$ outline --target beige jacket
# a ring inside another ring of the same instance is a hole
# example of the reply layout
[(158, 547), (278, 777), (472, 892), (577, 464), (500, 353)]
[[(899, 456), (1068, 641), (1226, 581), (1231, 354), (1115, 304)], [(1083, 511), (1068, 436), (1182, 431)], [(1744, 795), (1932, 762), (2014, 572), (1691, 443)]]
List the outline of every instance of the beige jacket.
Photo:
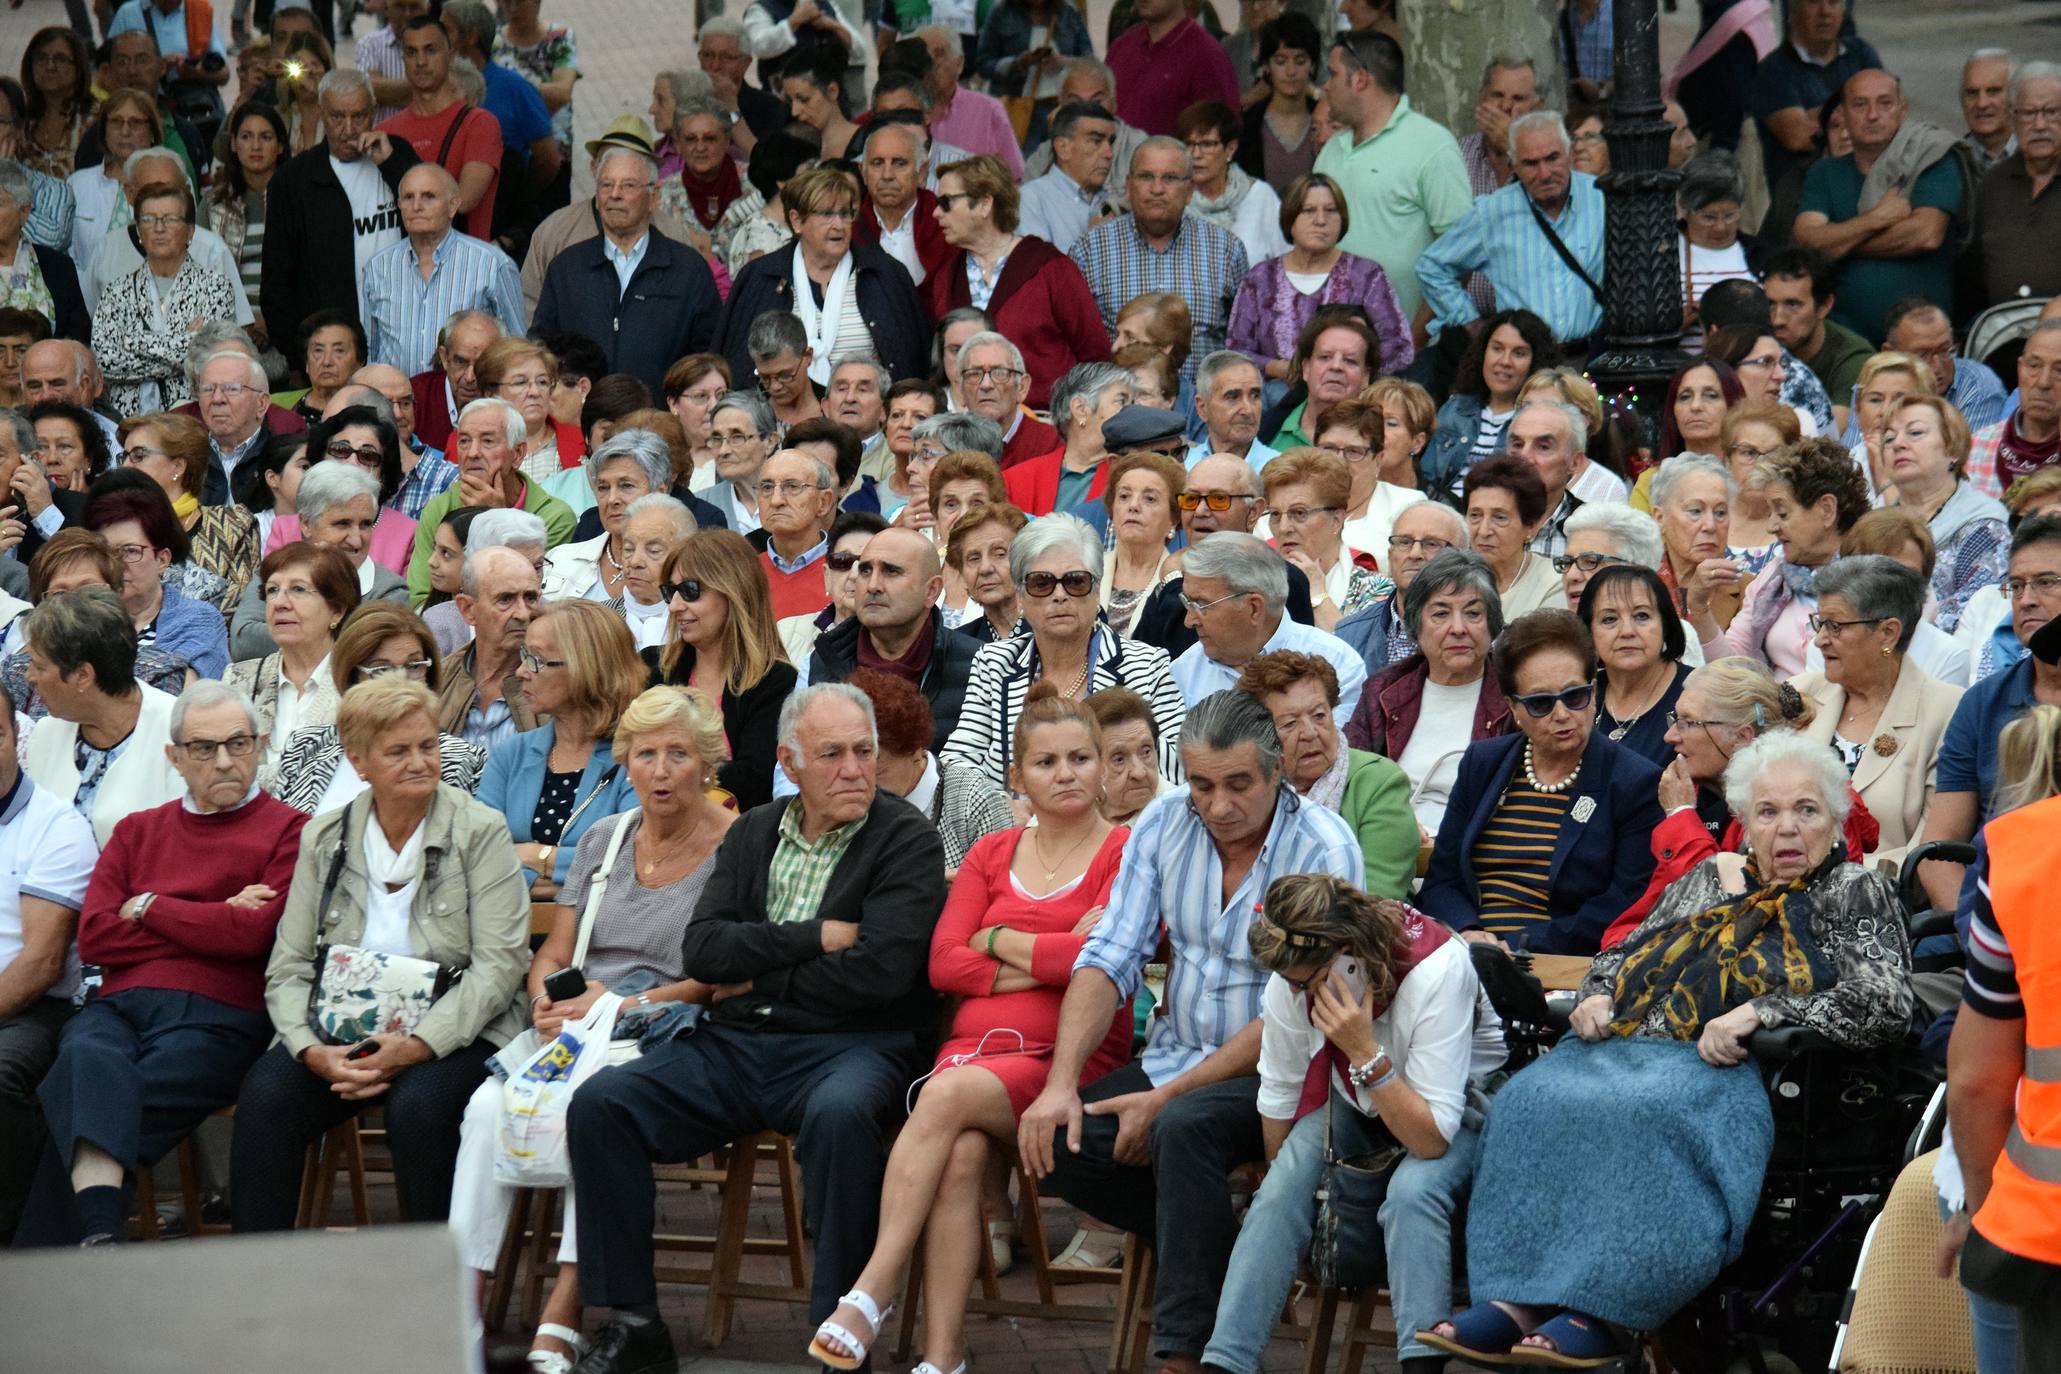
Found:
[[(529, 965), (530, 900), (503, 817), (449, 784), (440, 784), (424, 823), (424, 882), (418, 886), (409, 924), (416, 955), (466, 972), (424, 1017), (416, 1033), (440, 1058), (483, 1038), (498, 1048), (527, 1024), (522, 994)], [(321, 1042), (307, 1022), (316, 951), (323, 944), (353, 944), (363, 937), (369, 880), (363, 856), (363, 837), (372, 807), (369, 794), (348, 806), (314, 818), (303, 831), (300, 855), (267, 970), (266, 1005), (280, 1039), (294, 1057)], [(324, 921), (320, 915), (323, 890), (342, 846), (343, 861)]]
[[(1916, 841), (1934, 793), (1939, 746), (1964, 690), (1932, 678), (1907, 654), (1891, 693), (1850, 780), (1880, 827), (1879, 845), (1868, 861), (1869, 867), (1900, 867), (1905, 850)], [(1804, 734), (1809, 738), (1830, 744), (1844, 710), (1845, 691), (1819, 673), (1807, 673), (1790, 680), (1817, 713)]]

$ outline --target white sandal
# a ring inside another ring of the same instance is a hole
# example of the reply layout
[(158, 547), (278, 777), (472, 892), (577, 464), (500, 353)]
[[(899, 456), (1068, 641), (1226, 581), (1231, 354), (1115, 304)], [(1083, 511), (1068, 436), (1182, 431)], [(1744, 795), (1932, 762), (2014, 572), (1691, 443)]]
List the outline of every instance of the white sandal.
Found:
[[(819, 1327), (807, 1350), (808, 1356), (836, 1370), (855, 1371), (865, 1363), (870, 1346), (879, 1339), (888, 1318), (895, 1309), (891, 1302), (883, 1309), (866, 1293), (855, 1289), (840, 1298), (839, 1303), (857, 1308), (870, 1327), (869, 1337), (863, 1341), (832, 1319), (826, 1319)], [(852, 1354), (833, 1354), (825, 1345), (826, 1340), (835, 1341)]]
[(967, 1374), (968, 1365), (966, 1359), (962, 1358), (958, 1365), (952, 1371), (945, 1371), (929, 1361), (922, 1361), (911, 1369), (910, 1374)]
[(571, 1357), (559, 1351), (532, 1349), (527, 1354), (527, 1363), (539, 1374), (570, 1374), (573, 1369), (592, 1349), (591, 1343), (578, 1330), (556, 1323), (541, 1323), (535, 1335), (562, 1341), (573, 1349)]

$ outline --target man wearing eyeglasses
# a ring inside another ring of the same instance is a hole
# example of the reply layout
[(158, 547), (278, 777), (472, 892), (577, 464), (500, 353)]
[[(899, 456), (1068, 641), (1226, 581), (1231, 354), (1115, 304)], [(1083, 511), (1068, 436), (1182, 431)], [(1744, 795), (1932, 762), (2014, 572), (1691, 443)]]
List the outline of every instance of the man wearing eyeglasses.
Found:
[[(1223, 453), (1204, 459), (1191, 470), (1183, 494), (1175, 500), (1183, 544), (1192, 545), (1218, 530), (1250, 532), (1261, 516), (1260, 480), (1246, 461)], [(1178, 658), (1197, 642), (1195, 628), (1189, 623), (1183, 597), (1184, 579), (1174, 576), (1156, 590), (1138, 610), (1130, 637), (1163, 649), (1171, 658)], [(1284, 563), (1288, 580), (1287, 615), (1305, 626), (1315, 622), (1308, 579), (1300, 570)]]
[(821, 399), (810, 376), (816, 360), (800, 318), (787, 311), (771, 311), (752, 320), (745, 345), (760, 392), (765, 396), (781, 433), (807, 420), (823, 416)]
[(1184, 589), (1180, 599), (1198, 641), (1173, 661), (1173, 675), (1190, 707), (1235, 684), (1242, 669), (1254, 656), (1287, 649), (1317, 655), (1331, 663), (1339, 679), (1339, 699), (1333, 715), (1342, 730), (1358, 702), (1367, 672), (1360, 655), (1334, 635), (1286, 616), (1289, 566), (1279, 553), (1255, 535), (1225, 531), (1210, 535), (1185, 552), (1183, 562)]
[(202, 366), (195, 387), (203, 423), (209, 434), (211, 459), (202, 494), (203, 505), (224, 505), (230, 503), (237, 468), (254, 457), (270, 435), (263, 423), (271, 403), (268, 379), (261, 365), (246, 353), (226, 349), (211, 355)]
[(1979, 260), (1985, 303), (1991, 307), (2010, 300), (2061, 295), (2061, 256), (2051, 250), (2061, 239), (2061, 198), (2045, 195), (2061, 165), (2061, 66), (2047, 61), (2022, 63), (2009, 86), (2009, 98), (2017, 148), (2001, 157), (1982, 178), (1975, 195), (1978, 232), (1973, 246)]
[(783, 449), (770, 456), (760, 469), (757, 484), (760, 523), (768, 538), (761, 560), (768, 579), (774, 618), (813, 614), (828, 604), (828, 595), (816, 564), (830, 551), (826, 532), (833, 513), (836, 493), (835, 476), (827, 464), (797, 449)]
[(1023, 404), (1028, 378), (1023, 356), (1015, 344), (999, 333), (984, 330), (967, 338), (960, 347), (958, 393), (959, 409), (986, 417), (997, 425), (1003, 438), (998, 463), (1003, 471), (1063, 446), (1058, 429), (1025, 411)]
[[(20, 1240), (25, 1245), (103, 1244), (125, 1236), (135, 1174), (152, 1167), (212, 1112), (235, 1101), (243, 1076), (274, 1035), (263, 1001), (266, 967), (295, 868), (306, 815), (263, 792), (254, 781), (265, 747), (251, 701), (235, 687), (206, 680), (186, 690), (173, 707), (166, 756), (186, 786), (184, 796), (122, 819), (93, 869), (78, 921), (79, 956), (102, 968), (101, 989), (66, 1026), (40, 1095), (50, 1131), (22, 1221)], [(11, 741), (0, 747), (0, 777), (13, 771)], [(0, 835), (16, 823), (12, 800), (0, 814)]]
[(474, 641), (445, 658), (440, 666), (439, 729), (487, 749), (539, 724), (523, 698), (516, 672), (528, 626), (542, 600), (536, 566), (514, 549), (496, 546), (469, 553), (464, 561), (459, 592), (454, 599), (461, 617), (473, 628)]
[(1373, 605), (1341, 618), (1330, 630), (1359, 654), (1370, 679), (1383, 669), (1418, 652), (1418, 645), (1402, 615), (1404, 594), (1433, 556), (1449, 547), (1466, 551), (1472, 548), (1464, 518), (1450, 507), (1435, 501), (1419, 501), (1404, 508), (1395, 519), (1388, 540), (1386, 565), (1396, 585), (1394, 593)]

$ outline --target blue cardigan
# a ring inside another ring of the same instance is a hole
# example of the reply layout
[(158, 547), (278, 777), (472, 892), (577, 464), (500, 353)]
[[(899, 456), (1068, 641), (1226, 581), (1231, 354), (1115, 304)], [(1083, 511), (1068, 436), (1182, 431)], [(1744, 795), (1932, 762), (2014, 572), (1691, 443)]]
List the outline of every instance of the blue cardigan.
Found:
[(227, 628), (222, 612), (213, 605), (188, 598), (175, 586), (168, 583), (164, 585), (160, 612), (155, 624), (155, 647), (162, 652), (180, 655), (201, 678), (221, 678), (228, 664)]
[[(555, 725), (547, 724), (507, 739), (491, 750), (475, 797), (503, 814), (514, 842), (533, 842), (532, 824), (544, 781), (548, 756), (555, 741)], [(599, 789), (600, 793), (567, 824), (553, 859), (552, 879), (562, 884), (567, 877), (579, 837), (598, 820), (633, 808), (639, 804), (624, 769), (615, 768), (610, 740), (597, 740), (581, 778), (574, 806), (578, 809)]]
[[(1548, 919), (1521, 937), (1520, 946), (1543, 953), (1593, 956), (1607, 927), (1642, 895), (1655, 866), (1649, 838), (1662, 819), (1657, 797), (1658, 767), (1596, 731), (1591, 735), (1572, 794), (1569, 817), (1556, 843), (1550, 874)], [(1471, 859), (1472, 850), (1519, 767), (1526, 737), (1517, 732), (1476, 742), (1466, 749), (1416, 905), (1458, 931), (1479, 925), (1480, 892)], [(1572, 818), (1586, 798), (1594, 808), (1582, 821)]]

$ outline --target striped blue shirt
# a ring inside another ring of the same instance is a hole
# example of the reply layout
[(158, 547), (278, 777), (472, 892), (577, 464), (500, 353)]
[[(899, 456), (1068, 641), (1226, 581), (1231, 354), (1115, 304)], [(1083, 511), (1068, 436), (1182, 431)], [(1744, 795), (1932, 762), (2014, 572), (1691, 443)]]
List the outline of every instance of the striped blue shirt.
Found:
[[(1469, 273), (1482, 272), (1492, 286), (1499, 309), (1528, 309), (1542, 318), (1560, 340), (1584, 339), (1599, 328), (1603, 313), (1594, 293), (1562, 260), (1535, 221), (1523, 186), (1516, 181), (1476, 200), (1470, 210), (1420, 256), (1417, 267), (1422, 292), (1434, 315), (1433, 334), (1441, 327), (1471, 322), (1479, 315), (1463, 284)], [(1592, 175), (1572, 172), (1569, 200), (1553, 228), (1593, 280), (1604, 282), (1605, 200)]]
[(1173, 293), (1187, 302), (1191, 316), (1191, 347), (1180, 380), (1191, 384), (1201, 357), (1224, 348), (1231, 304), (1250, 267), (1247, 253), (1239, 239), (1224, 228), (1188, 213), (1165, 249), (1153, 248), (1138, 231), (1134, 216), (1124, 215), (1091, 228), (1070, 252), (1096, 298), (1106, 331), (1114, 336), (1118, 312), (1138, 295), (1150, 292)]
[(499, 248), (451, 229), (434, 250), (431, 277), (425, 282), (418, 268), (415, 246), (407, 238), (375, 253), (366, 266), (362, 290), (370, 362), (392, 365), (411, 377), (434, 366), (437, 334), (452, 314), (474, 308), (492, 315), (506, 334), (518, 337), (527, 331), (518, 267)]
[(1223, 899), (1223, 866), (1218, 850), (1190, 803), (1189, 789), (1184, 785), (1161, 793), (1135, 820), (1105, 915), (1089, 936), (1075, 965), (1075, 973), (1093, 967), (1109, 977), (1126, 1000), (1137, 992), (1144, 964), (1156, 955), (1163, 923), (1173, 955), (1164, 995), (1164, 1015), (1155, 1016), (1142, 1063), (1151, 1082), (1161, 1086), (1202, 1061), (1260, 1015), (1262, 991), (1270, 975), (1252, 960), (1246, 940), (1254, 909), (1276, 877), (1324, 872), (1356, 885), (1364, 881), (1365, 861), (1355, 832), (1335, 811), (1301, 801), (1285, 785), (1258, 857), (1227, 903)]

